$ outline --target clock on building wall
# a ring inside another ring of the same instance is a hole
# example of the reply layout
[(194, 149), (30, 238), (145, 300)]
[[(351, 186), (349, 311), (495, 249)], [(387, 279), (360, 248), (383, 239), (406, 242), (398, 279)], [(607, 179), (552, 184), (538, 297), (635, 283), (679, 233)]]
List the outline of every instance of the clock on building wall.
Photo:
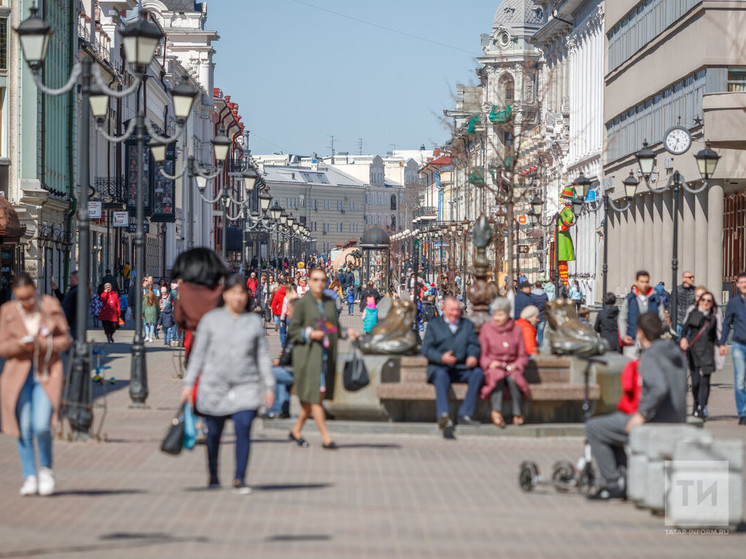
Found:
[(686, 152), (690, 149), (692, 142), (692, 138), (690, 132), (685, 128), (681, 126), (674, 126), (665, 133), (664, 142), (665, 149), (670, 153), (676, 155), (680, 155)]

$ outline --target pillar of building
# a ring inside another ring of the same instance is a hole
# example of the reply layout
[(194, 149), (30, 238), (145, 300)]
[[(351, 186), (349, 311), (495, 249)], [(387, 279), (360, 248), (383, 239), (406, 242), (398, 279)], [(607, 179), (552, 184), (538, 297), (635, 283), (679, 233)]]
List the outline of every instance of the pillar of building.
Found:
[(652, 204), (653, 234), (651, 241), (651, 251), (653, 262), (650, 272), (657, 277), (663, 277), (664, 266), (662, 258), (662, 243), (658, 241), (662, 239), (663, 231), (663, 213), (664, 211), (663, 198), (661, 194), (654, 194), (651, 196)]
[(682, 230), (682, 235), (683, 241), (679, 248), (679, 270), (680, 274), (688, 270), (694, 272), (696, 281), (696, 253), (694, 249), (696, 241), (695, 237), (697, 233), (695, 230), (695, 206), (697, 202), (694, 195), (684, 191), (681, 195), (682, 219), (680, 223), (680, 230)]
[[(708, 196), (707, 192), (703, 192), (695, 196), (694, 203), (694, 219), (695, 239), (694, 246), (687, 246), (683, 247), (685, 251), (693, 253), (696, 257), (694, 265), (695, 282), (698, 284), (707, 280), (708, 270), (706, 257), (708, 245), (708, 232), (709, 226), (708, 222), (707, 201)], [(709, 289), (717, 289), (716, 285), (711, 286), (709, 283), (705, 283)]]
[(724, 204), (724, 193), (722, 184), (717, 183), (710, 186), (707, 193), (707, 217), (707, 269), (706, 284), (715, 294), (718, 300), (722, 299), (723, 275), (723, 226)]

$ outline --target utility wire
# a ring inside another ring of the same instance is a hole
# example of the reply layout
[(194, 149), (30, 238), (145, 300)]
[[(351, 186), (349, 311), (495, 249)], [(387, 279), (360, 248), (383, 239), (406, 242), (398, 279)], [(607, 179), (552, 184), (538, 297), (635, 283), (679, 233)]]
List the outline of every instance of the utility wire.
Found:
[(424, 37), (402, 31), (376, 23), (326, 8), (318, 6), (303, 0), (289, 0), (292, 2), (314, 9), (331, 14), (376, 28), (380, 29), (406, 37), (422, 41), (439, 46), (450, 49), (469, 54), (473, 56), (474, 52), (451, 45), (443, 43)]

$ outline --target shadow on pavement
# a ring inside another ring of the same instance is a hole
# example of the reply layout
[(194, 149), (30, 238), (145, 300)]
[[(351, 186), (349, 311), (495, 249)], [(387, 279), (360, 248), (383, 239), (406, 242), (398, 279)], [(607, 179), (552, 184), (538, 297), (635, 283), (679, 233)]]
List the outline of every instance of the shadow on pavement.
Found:
[(101, 490), (93, 489), (84, 489), (82, 490), (73, 490), (59, 491), (54, 493), (53, 497), (76, 496), (86, 496), (95, 497), (102, 496), (121, 495), (142, 494), (146, 494), (148, 491), (137, 489), (125, 489), (115, 490), (99, 489)]
[(278, 534), (267, 537), (265, 541), (272, 542), (298, 542), (321, 541), (331, 541), (332, 536), (325, 534), (300, 534), (296, 535), (290, 534)]
[(173, 537), (167, 534), (159, 533), (123, 533), (105, 534), (99, 537), (101, 543), (85, 545), (64, 546), (5, 552), (0, 552), (0, 558), (35, 557), (46, 555), (71, 554), (78, 554), (101, 551), (103, 557), (109, 551), (116, 549), (128, 549), (143, 548), (148, 546), (178, 543), (206, 543), (211, 540), (206, 537)]
[(320, 489), (324, 489), (332, 487), (333, 483), (310, 483), (306, 484), (271, 484), (251, 485), (253, 491), (282, 491), (297, 490)]
[(338, 444), (338, 449), (342, 450), (345, 449), (402, 449), (401, 445), (397, 444), (390, 444), (382, 443), (378, 444), (374, 443), (354, 443), (350, 444)]

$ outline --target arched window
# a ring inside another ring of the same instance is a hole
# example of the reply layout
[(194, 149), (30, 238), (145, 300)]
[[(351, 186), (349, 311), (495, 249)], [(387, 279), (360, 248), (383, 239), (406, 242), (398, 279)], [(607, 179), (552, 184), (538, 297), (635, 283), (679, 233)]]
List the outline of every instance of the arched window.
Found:
[(396, 217), (397, 216), (393, 215), (391, 217), (391, 228), (392, 230), (396, 230)]
[(390, 198), (390, 209), (394, 211), (397, 209), (397, 199), (395, 194), (392, 194)]
[(503, 106), (512, 105), (514, 100), (514, 81), (511, 75), (505, 72), (500, 78), (498, 84), (498, 92), (500, 96), (500, 104)]

